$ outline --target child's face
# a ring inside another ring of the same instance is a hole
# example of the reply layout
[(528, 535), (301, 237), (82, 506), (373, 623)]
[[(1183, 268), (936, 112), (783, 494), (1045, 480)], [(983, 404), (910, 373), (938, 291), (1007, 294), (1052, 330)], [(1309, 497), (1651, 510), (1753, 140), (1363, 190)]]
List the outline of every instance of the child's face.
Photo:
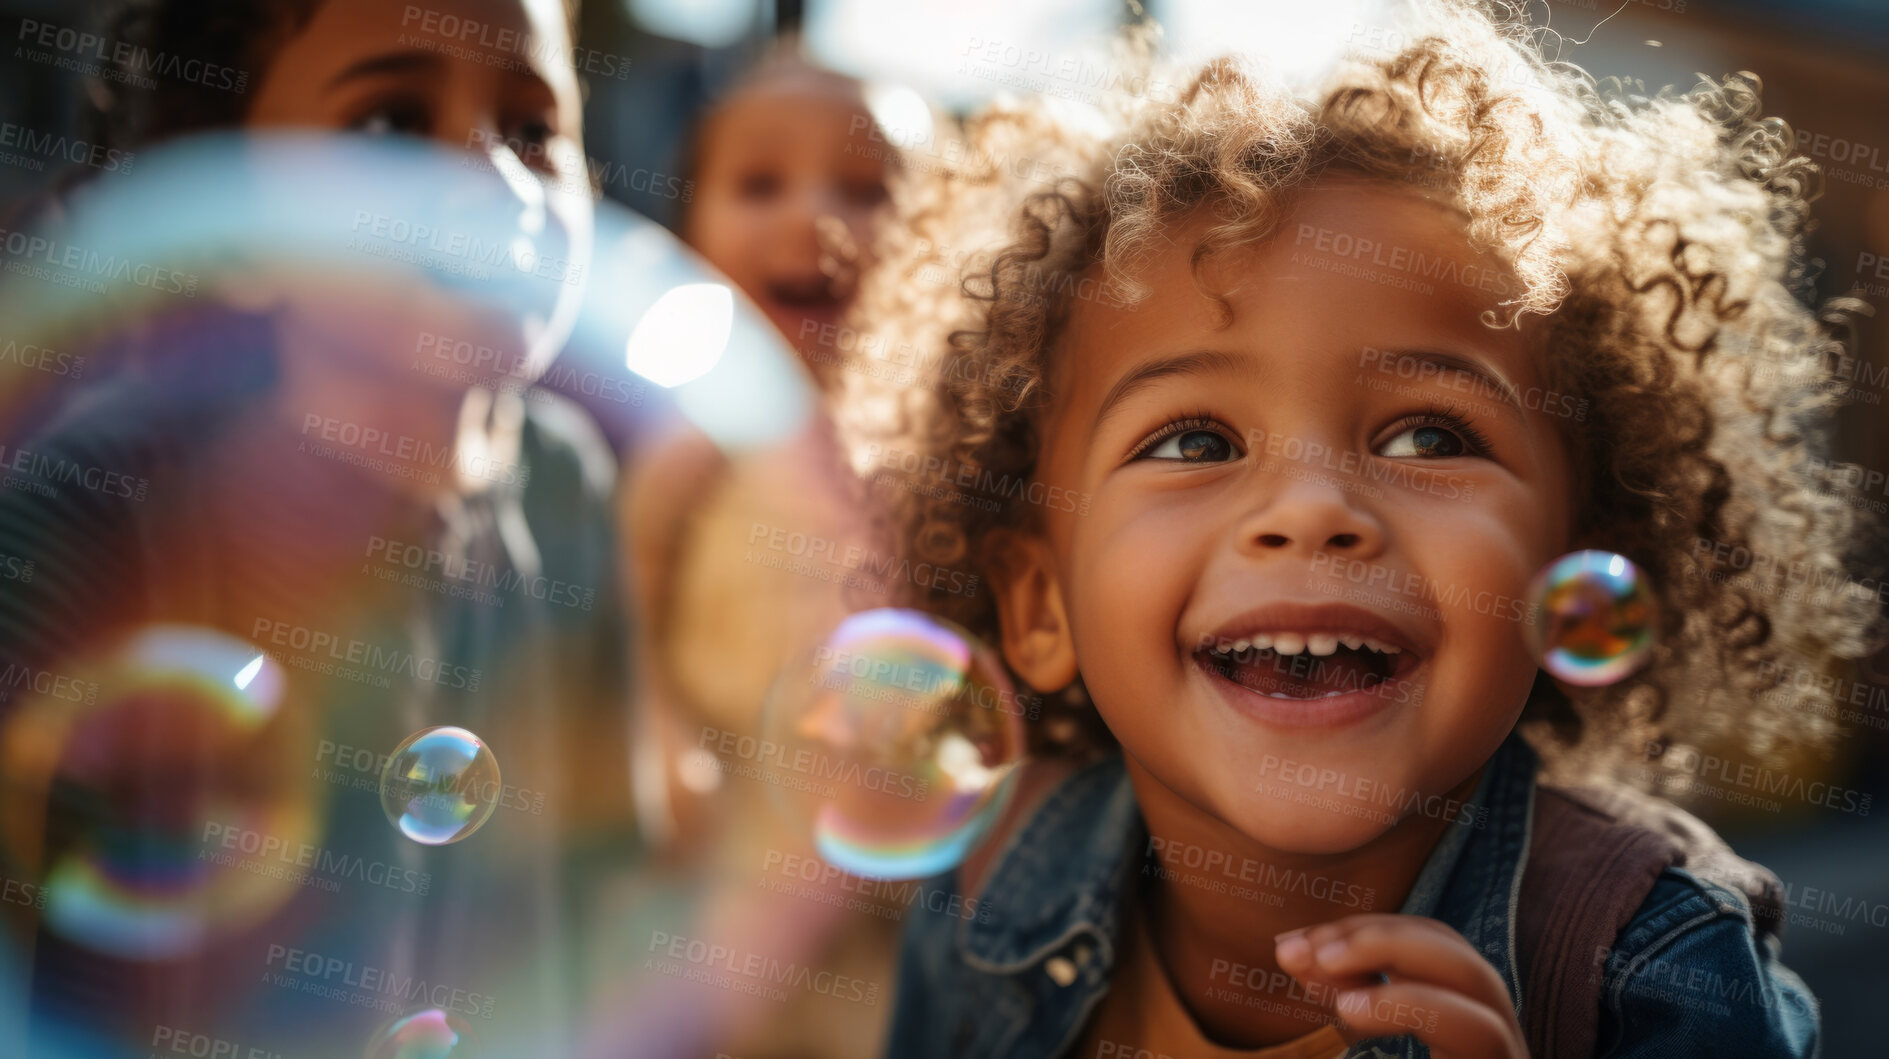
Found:
[[(756, 302), (783, 335), (799, 348), (840, 318), (851, 296), (860, 261), (836, 259), (831, 246), (848, 241), (863, 252), (886, 196), (885, 144), (864, 133), (873, 126), (858, 89), (843, 80), (811, 72), (764, 82), (732, 99), (711, 119), (700, 144), (693, 200), (684, 237)], [(824, 237), (816, 226), (823, 223), (836, 229)]]
[[(481, 277), (457, 278), (446, 269), (414, 273), (412, 282), (350, 287), (345, 308), (303, 293), (288, 298), (289, 324), (325, 335), (375, 366), (405, 368), (426, 333), (500, 349), (498, 374), (533, 378), (566, 339), (582, 292), (591, 238), (592, 203), (582, 147), (580, 93), (572, 66), (569, 28), (561, 0), (438, 0), (419, 7), (376, 0), (325, 0), (303, 30), (280, 49), (257, 90), (245, 127), (260, 130), (325, 130), (416, 137), (466, 154), (466, 166), (442, 166), (452, 176), (428, 196), (439, 205), (439, 218), (393, 218), (415, 226), (437, 220), (451, 237), (509, 251)], [(373, 192), (374, 173), (362, 173), (363, 193)]]
[[(1354, 849), (1384, 832), (1413, 796), (1458, 794), (1513, 726), (1537, 670), (1522, 640), (1520, 600), (1534, 572), (1568, 547), (1569, 458), (1555, 424), (1540, 412), (1542, 388), (1526, 332), (1488, 329), (1477, 318), (1517, 282), (1464, 242), (1461, 217), (1407, 190), (1340, 178), (1304, 194), (1266, 244), (1209, 258), (1197, 281), (1188, 259), (1206, 225), (1183, 224), (1144, 274), (1154, 293), (1133, 309), (1079, 301), (1060, 344), (1038, 475), (1087, 503), (1046, 505), (1043, 536), (1020, 548), (1001, 592), (1007, 656), (1037, 688), (1058, 688), (1079, 670), (1097, 707), (1126, 750), (1141, 796), (1177, 799), (1276, 849), (1325, 853)], [(1389, 661), (1343, 647), (1290, 641), (1307, 633), (1373, 632), (1404, 651)], [(1265, 655), (1234, 665), (1209, 651), (1268, 634), (1300, 661)], [(1490, 377), (1421, 369), (1446, 358)], [(1226, 291), (1231, 324), (1202, 289)], [(1463, 425), (1425, 414), (1455, 407)], [(1260, 612), (1280, 604), (1324, 610)], [(1389, 674), (1373, 695), (1356, 689)]]

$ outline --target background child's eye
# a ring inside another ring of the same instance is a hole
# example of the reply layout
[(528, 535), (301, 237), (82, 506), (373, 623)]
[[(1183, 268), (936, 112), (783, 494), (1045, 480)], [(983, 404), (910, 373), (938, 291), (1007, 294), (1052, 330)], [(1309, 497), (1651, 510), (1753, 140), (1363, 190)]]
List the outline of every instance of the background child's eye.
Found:
[(773, 197), (783, 189), (784, 182), (777, 173), (758, 171), (743, 175), (737, 183), (737, 192), (743, 199), (760, 200)]
[(425, 137), (430, 135), (430, 117), (424, 105), (412, 100), (395, 100), (376, 105), (349, 123), (349, 129), (369, 135), (407, 135)]
[(840, 183), (841, 196), (850, 204), (865, 206), (875, 206), (888, 199), (888, 191), (884, 182), (875, 180), (850, 180)]
[(521, 120), (505, 132), (507, 140), (521, 142), (529, 146), (541, 147), (549, 141), (553, 134), (552, 126), (545, 120), (533, 118)]
[(1469, 454), (1470, 445), (1453, 429), (1435, 424), (1420, 424), (1404, 430), (1384, 444), (1381, 454), (1388, 457), (1448, 458)]
[(1223, 462), (1235, 458), (1234, 444), (1217, 430), (1194, 427), (1180, 430), (1149, 445), (1137, 454), (1138, 458), (1162, 459), (1201, 463)]
[(553, 122), (540, 116), (533, 116), (518, 119), (508, 123), (504, 131), (505, 140), (527, 167), (542, 172), (556, 172), (564, 156), (552, 150), (552, 143), (557, 137), (557, 128)]

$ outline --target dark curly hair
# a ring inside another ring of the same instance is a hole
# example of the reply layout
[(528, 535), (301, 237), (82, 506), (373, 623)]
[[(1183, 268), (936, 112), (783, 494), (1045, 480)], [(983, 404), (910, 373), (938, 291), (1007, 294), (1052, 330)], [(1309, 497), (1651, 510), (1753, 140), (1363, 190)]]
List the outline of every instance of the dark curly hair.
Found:
[[(986, 574), (991, 531), (1028, 525), (1039, 512), (1023, 502), (969, 503), (932, 469), (1009, 482), (1033, 475), (1054, 342), (1087, 283), (1126, 303), (1142, 296), (1137, 266), (1179, 222), (1206, 212), (1213, 220), (1192, 261), (1270, 237), (1298, 192), (1339, 174), (1420, 187), (1462, 210), (1472, 244), (1498, 254), (1521, 285), (1485, 323), (1501, 327), (1535, 315), (1545, 344), (1549, 386), (1587, 401), (1587, 415), (1559, 422), (1575, 455), (1575, 539), (1596, 541), (1638, 563), (1654, 584), (1662, 628), (1653, 661), (1630, 679), (1572, 700), (1539, 676), (1523, 724), (1550, 764), (1571, 774), (1628, 773), (1649, 741), (1740, 738), (1755, 754), (1824, 741), (1834, 730), (1814, 682), (1782, 686), (1775, 676), (1866, 655), (1880, 632), (1874, 595), (1849, 578), (1869, 517), (1823, 457), (1835, 395), (1828, 386), (1841, 328), (1803, 304), (1802, 241), (1819, 178), (1781, 121), (1760, 115), (1758, 79), (1745, 74), (1650, 96), (1545, 57), (1557, 38), (1529, 26), (1518, 5), (1433, 0), (1412, 4), (1412, 30), (1393, 54), (1350, 56), (1313, 95), (1285, 90), (1229, 57), (1172, 80), (1176, 92), (1109, 100), (1104, 119), (1052, 102), (998, 105), (968, 123), (971, 162), (945, 173), (913, 172), (898, 193), (904, 215), (863, 290), (861, 313), (889, 347), (947, 348), (973, 370), (953, 370), (916, 387), (889, 387), (873, 364), (848, 372), (841, 408), (856, 467), (874, 481), (887, 533), (913, 556)], [(998, 630), (994, 600), (914, 591), (911, 601), (990, 637)], [(889, 447), (928, 455), (916, 476), (871, 460)], [(1015, 179), (1021, 170), (1066, 174), (1049, 186)]]

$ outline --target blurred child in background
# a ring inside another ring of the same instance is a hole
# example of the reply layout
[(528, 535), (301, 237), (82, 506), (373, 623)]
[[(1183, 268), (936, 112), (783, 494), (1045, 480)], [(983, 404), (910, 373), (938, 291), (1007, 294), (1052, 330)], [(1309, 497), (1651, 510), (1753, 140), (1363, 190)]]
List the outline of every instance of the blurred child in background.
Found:
[[(754, 553), (776, 529), (834, 542), (836, 553), (865, 538), (853, 477), (841, 461), (823, 410), (802, 438), (774, 450), (727, 458), (709, 440), (684, 427), (639, 457), (625, 490), (641, 621), (637, 785), (639, 816), (649, 834), (667, 836), (669, 854), (688, 879), (704, 873), (710, 886), (699, 913), (701, 931), (766, 954), (886, 982), (895, 921), (758, 889), (768, 853), (813, 856), (809, 835), (793, 834), (775, 809), (767, 785), (720, 770), (712, 747), (723, 733), (758, 736), (769, 687), (851, 609), (880, 605), (886, 593), (867, 590), (850, 602), (841, 582), (757, 563)], [(856, 284), (887, 202), (890, 170), (862, 82), (808, 65), (790, 41), (764, 59), (704, 115), (687, 152), (693, 192), (679, 227), (686, 241), (760, 307), (823, 391), (830, 385), (836, 329), (846, 322)], [(716, 1001), (747, 1009), (703, 1023), (732, 1029), (714, 1044), (745, 1056), (865, 1056), (874, 1048), (885, 1007), (817, 999), (785, 1006), (726, 992)]]
[[(879, 125), (868, 107), (865, 84), (779, 54), (753, 71), (703, 119), (694, 136), (686, 168), (693, 176), (693, 199), (681, 221), (682, 238), (746, 292), (795, 348), (805, 351), (821, 344), (820, 329), (838, 325), (849, 308), (868, 246), (888, 200), (890, 171)], [(814, 367), (834, 359), (808, 356)]]
[[(9, 777), (8, 871), (61, 871), (44, 915), (3, 940), (32, 981), (33, 1055), (109, 1054), (166, 1026), (299, 1055), (359, 1055), (388, 1014), (432, 1001), (478, 1023), (495, 1054), (568, 1054), (576, 991), (569, 984), (564, 830), (579, 814), (605, 823), (628, 798), (621, 754), (583, 752), (616, 743), (626, 697), (613, 513), (614, 461), (593, 424), (568, 401), (525, 391), (570, 332), (593, 221), (571, 44), (576, 7), (553, 0), (441, 0), (422, 9), (370, 0), (133, 0), (107, 23), (118, 56), (182, 55), (242, 73), (241, 90), (206, 79), (103, 77), (94, 89), (108, 143), (141, 150), (199, 133), (240, 132), (175, 199), (176, 209), (237, 216), (256, 202), (214, 196), (271, 165), (271, 133), (306, 133), (353, 158), (375, 157), (363, 138), (392, 137), (442, 150), (424, 193), (447, 231), (508, 250), (487, 275), (384, 255), (343, 264), (299, 259), (296, 244), (268, 246), (211, 274), (196, 297), (151, 301), (120, 323), (141, 335), (143, 367), (83, 396), (48, 430), (6, 440), (54, 466), (92, 467), (145, 485), (134, 495), (18, 488), (0, 492), (0, 551), (30, 558), (38, 576), (0, 589), (0, 661), (36, 672), (73, 673), (129, 642), (160, 643), (165, 665), (194, 665), (214, 643), (244, 644), (281, 666), (285, 688), (257, 732), (235, 731), (212, 697), (107, 686), (84, 712), (46, 699), (14, 699), (0, 713)], [(378, 766), (405, 736), (441, 724), (472, 729), (499, 758), (501, 807), (480, 833), (442, 850), (410, 841), (382, 815)], [(296, 953), (316, 950), (381, 984), (352, 1002), (299, 989)], [(478, 378), (427, 369), (428, 341), (474, 339), (501, 354)], [(230, 828), (250, 837), (232, 849), (290, 849), (289, 866), (212, 867)], [(392, 177), (365, 164), (319, 193), (372, 199)], [(516, 47), (500, 55), (451, 42), (443, 23), (483, 26)], [(76, 218), (105, 187), (80, 187), (70, 195)], [(94, 892), (77, 882), (91, 871), (109, 880)]]

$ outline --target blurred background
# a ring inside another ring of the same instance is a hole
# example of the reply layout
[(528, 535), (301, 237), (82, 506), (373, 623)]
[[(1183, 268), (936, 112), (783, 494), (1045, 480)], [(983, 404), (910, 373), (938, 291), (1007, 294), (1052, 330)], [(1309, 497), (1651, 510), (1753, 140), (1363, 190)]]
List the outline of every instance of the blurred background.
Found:
[[(870, 82), (914, 90), (948, 113), (961, 115), (1001, 92), (1053, 91), (1081, 99), (1107, 74), (1066, 64), (1143, 9), (1164, 25), (1170, 48), (1182, 55), (1207, 56), (1232, 41), (1261, 54), (1303, 50), (1308, 38), (1354, 48), (1384, 46), (1383, 31), (1366, 4), (1220, 3), (1151, 0), (1146, 5), (1093, 0), (1046, 0), (1024, 4), (977, 0), (945, 5), (879, 4), (856, 0), (590, 0), (580, 9), (579, 46), (593, 51), (584, 107), (585, 143), (604, 197), (673, 229), (691, 193), (687, 135), (710, 106), (782, 35), (798, 34), (811, 62)], [(1596, 75), (1639, 81), (1652, 93), (1664, 86), (1691, 87), (1699, 73), (1756, 72), (1762, 79), (1766, 112), (1790, 121), (1802, 151), (1824, 168), (1824, 189), (1809, 250), (1818, 263), (1815, 291), (1823, 298), (1857, 291), (1879, 311), (1889, 306), (1889, 280), (1877, 273), (1879, 257), (1889, 250), (1889, 146), (1880, 109), (1889, 36), (1889, 9), (1870, 0), (1637, 0), (1616, 4), (1570, 0), (1525, 5), (1570, 42), (1565, 56)], [(95, 24), (101, 3), (5, 1), (13, 53), (0, 66), (4, 120), (39, 135), (76, 135), (85, 90), (80, 73), (25, 59), (21, 19), (79, 28)], [(1864, 398), (1845, 410), (1842, 426), (1844, 455), (1880, 466), (1885, 455), (1876, 402)], [(14, 201), (46, 186), (60, 167), (44, 158), (16, 158), (0, 168), (0, 200)], [(1884, 331), (1869, 325), (1858, 348), (1873, 365), (1885, 362)]]
[[(762, 821), (763, 784), (727, 778), (749, 756), (739, 741), (764, 727), (752, 708), (772, 678), (719, 662), (729, 643), (763, 643), (767, 659), (796, 658), (852, 607), (810, 577), (785, 588), (709, 581), (695, 612), (664, 593), (781, 531), (840, 545), (859, 529), (823, 514), (822, 483), (795, 478), (792, 453), (727, 468), (670, 429), (681, 418), (723, 447), (775, 413), (774, 442), (796, 430), (805, 412), (786, 396), (711, 411), (629, 369), (624, 344), (662, 296), (689, 284), (738, 288), (722, 340), (758, 392), (795, 392), (787, 345), (837, 319), (869, 220), (809, 236), (802, 260), (752, 262), (742, 256), (743, 229), (722, 234), (690, 209), (715, 190), (706, 120), (760, 74), (797, 87), (803, 109), (771, 122), (806, 138), (829, 135), (848, 157), (829, 179), (863, 219), (882, 203), (887, 169), (948, 150), (950, 123), (1001, 93), (1045, 92), (1081, 100), (1107, 75), (1078, 56), (1142, 13), (1133, 0), (960, 0), (940, 5), (853, 0), (585, 0), (575, 24), (588, 178), (601, 195), (599, 248), (577, 334), (544, 378), (596, 421), (605, 450), (626, 468), (645, 460), (669, 467), (629, 490), (688, 498), (653, 513), (626, 499), (611, 516), (650, 542), (644, 569), (676, 570), (633, 585), (598, 565), (579, 586), (623, 597), (626, 686), (667, 707), (568, 736), (563, 778), (522, 771), (525, 792), (568, 783), (569, 834), (559, 832), (565, 946), (555, 987), (496, 975), (475, 989), (451, 982), (478, 1032), (485, 1000), (570, 1023), (557, 1044), (505, 1036), (490, 1054), (871, 1055), (892, 994), (887, 939), (923, 894), (825, 871), (834, 858)], [(1569, 0), (1530, 7), (1567, 41), (1563, 56), (1599, 76), (1690, 88), (1697, 74), (1758, 73), (1767, 112), (1790, 122), (1798, 148), (1824, 170), (1804, 292), (1820, 300), (1851, 294), (1863, 305), (1832, 457), (1889, 470), (1889, 328), (1889, 7), (1873, 0)], [(1889, 792), (1889, 656), (1831, 677), (1857, 706), (1835, 760), (1801, 763), (1804, 771), (1866, 795), (1861, 812), (1790, 803), (1754, 809), (1706, 790), (1689, 806), (1787, 883), (1797, 915), (1785, 932), (1785, 958), (1822, 1000), (1827, 1055), (1874, 1054), (1873, 1000), (1889, 988), (1889, 811), (1870, 799)], [(77, 162), (104, 186), (117, 177), (87, 141), (88, 53), (59, 35), (98, 32), (107, 6), (87, 0), (0, 0), (0, 242), (21, 231)], [(13, 948), (0, 982), (0, 1043), (29, 1040), (46, 1055), (185, 1054), (197, 1038), (231, 1041), (236, 1054), (311, 1055), (260, 1017), (211, 1026), (145, 1014), (104, 1020), (134, 1036), (126, 1050), (79, 1033), (69, 1053), (46, 1050), (141, 973), (121, 966), (88, 978), (91, 956)], [(1231, 44), (1288, 63), (1316, 61), (1307, 40), (1341, 49), (1382, 47), (1382, 27), (1366, 4), (1147, 2), (1176, 53), (1203, 58)], [(246, 972), (283, 998), (332, 986), (372, 994), (376, 964), (324, 952), (317, 911), (300, 931), (278, 924), (248, 941)], [(751, 938), (732, 965), (754, 954), (825, 970), (834, 988), (758, 996), (687, 978), (692, 942)], [(49, 368), (0, 355), (0, 445), (8, 450), (86, 401), (87, 386), (46, 386)], [(215, 640), (185, 638), (104, 661), (139, 678), (248, 661)], [(198, 842), (241, 854), (247, 835), (332, 846), (348, 830), (314, 831), (287, 795), (274, 825), (245, 820)], [(364, 1040), (399, 1012), (295, 997)], [(659, 641), (634, 619), (673, 605), (680, 634)], [(822, 618), (794, 631), (768, 629), (765, 617), (793, 605)], [(351, 744), (325, 733), (317, 772), (351, 761)], [(379, 775), (393, 729), (362, 738), (371, 751), (360, 776)], [(8, 877), (6, 903), (32, 911), (37, 883)], [(658, 225), (689, 242), (707, 263), (649, 234)], [(769, 497), (761, 508), (729, 499), (750, 486)], [(364, 525), (362, 539), (397, 542), (390, 530)], [(42, 979), (49, 965), (64, 975), (56, 997)], [(22, 337), (17, 321), (3, 321), (0, 343)], [(431, 7), (406, 5), (417, 27)], [(562, 991), (542, 1008), (528, 994)]]

